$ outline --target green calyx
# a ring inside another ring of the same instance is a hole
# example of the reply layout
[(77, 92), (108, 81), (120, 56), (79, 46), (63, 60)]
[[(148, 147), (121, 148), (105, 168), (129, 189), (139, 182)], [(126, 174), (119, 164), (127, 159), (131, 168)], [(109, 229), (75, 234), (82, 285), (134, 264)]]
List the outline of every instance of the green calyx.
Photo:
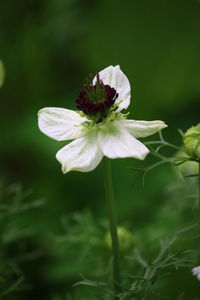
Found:
[(200, 123), (195, 126), (193, 126), (189, 129), (188, 129), (184, 135), (183, 140), (184, 147), (185, 151), (191, 158), (195, 160), (200, 161)]

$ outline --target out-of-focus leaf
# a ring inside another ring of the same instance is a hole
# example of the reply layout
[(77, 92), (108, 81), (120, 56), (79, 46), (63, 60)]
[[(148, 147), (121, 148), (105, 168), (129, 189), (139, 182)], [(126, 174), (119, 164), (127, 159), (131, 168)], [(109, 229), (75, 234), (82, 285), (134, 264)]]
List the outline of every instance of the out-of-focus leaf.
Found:
[(85, 285), (97, 287), (103, 286), (107, 286), (107, 284), (103, 282), (97, 282), (86, 279), (78, 282), (73, 285), (74, 287), (78, 285)]
[(0, 61), (0, 86), (1, 88), (4, 82), (5, 75), (5, 71), (4, 66), (1, 60)]
[(9, 294), (16, 290), (20, 287), (21, 284), (24, 280), (23, 276), (22, 276), (16, 280), (9, 288), (1, 293), (0, 296), (4, 296)]

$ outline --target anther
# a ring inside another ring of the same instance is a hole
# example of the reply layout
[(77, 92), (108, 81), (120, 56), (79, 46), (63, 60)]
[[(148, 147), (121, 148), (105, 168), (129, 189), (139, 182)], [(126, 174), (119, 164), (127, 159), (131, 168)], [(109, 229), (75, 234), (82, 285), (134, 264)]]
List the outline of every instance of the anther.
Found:
[(99, 74), (96, 75), (97, 80), (95, 85), (92, 85), (91, 80), (89, 84), (88, 79), (86, 83), (86, 84), (83, 85), (83, 89), (81, 90), (77, 99), (75, 100), (77, 104), (76, 108), (82, 111), (97, 123), (102, 122), (102, 121), (107, 115), (111, 106), (114, 104), (118, 96), (118, 94), (115, 89), (108, 85), (104, 85), (104, 84), (100, 79)]

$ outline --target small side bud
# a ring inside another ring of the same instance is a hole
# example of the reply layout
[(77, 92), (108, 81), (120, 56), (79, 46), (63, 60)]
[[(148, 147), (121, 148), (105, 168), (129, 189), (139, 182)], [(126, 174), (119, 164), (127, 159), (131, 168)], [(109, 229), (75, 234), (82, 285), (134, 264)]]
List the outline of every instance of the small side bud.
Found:
[(188, 155), (189, 156), (194, 159), (200, 161), (200, 123), (195, 126), (194, 126), (187, 130), (185, 134), (184, 133), (183, 142), (185, 151)]
[[(134, 239), (132, 234), (129, 230), (122, 226), (118, 226), (117, 229), (118, 236), (119, 240), (120, 248), (122, 252), (126, 252), (130, 250), (134, 245)], [(106, 244), (109, 248), (113, 248), (112, 247), (111, 237), (109, 232), (107, 232), (105, 236), (105, 242)]]
[(5, 76), (5, 72), (3, 64), (1, 60), (0, 61), (0, 89), (2, 87), (4, 80)]

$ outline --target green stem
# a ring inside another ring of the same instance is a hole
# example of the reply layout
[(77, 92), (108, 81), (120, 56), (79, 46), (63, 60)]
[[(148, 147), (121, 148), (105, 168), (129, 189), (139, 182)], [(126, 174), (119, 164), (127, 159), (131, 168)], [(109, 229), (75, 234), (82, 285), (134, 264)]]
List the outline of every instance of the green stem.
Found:
[(104, 176), (105, 192), (108, 205), (108, 209), (110, 225), (110, 230), (112, 243), (113, 259), (113, 275), (115, 291), (118, 292), (121, 290), (120, 279), (120, 260), (119, 243), (117, 231), (117, 222), (116, 211), (114, 195), (113, 190), (112, 179), (111, 166), (110, 159), (109, 159), (105, 157), (103, 162), (104, 164)]

